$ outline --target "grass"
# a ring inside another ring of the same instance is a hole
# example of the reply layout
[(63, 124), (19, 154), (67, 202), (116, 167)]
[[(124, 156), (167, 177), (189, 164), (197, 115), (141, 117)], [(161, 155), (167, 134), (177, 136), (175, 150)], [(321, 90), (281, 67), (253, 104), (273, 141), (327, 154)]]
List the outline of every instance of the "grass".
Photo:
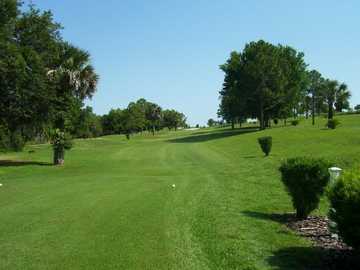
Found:
[[(302, 120), (299, 126), (275, 127), (265, 131), (247, 128), (233, 130), (223, 129), (208, 129), (191, 132), (185, 131), (162, 133), (156, 136), (138, 135), (127, 141), (124, 136), (110, 136), (89, 140), (77, 140), (74, 149), (66, 153), (65, 167), (48, 166), (52, 155), (50, 145), (31, 145), (22, 153), (12, 153), (0, 155), (0, 211), (0, 269), (228, 269), (316, 269), (320, 266), (321, 250), (312, 247), (311, 243), (288, 230), (281, 222), (283, 216), (292, 211), (290, 200), (280, 182), (278, 168), (282, 159), (300, 155), (308, 155), (328, 158), (345, 169), (360, 162), (360, 115), (338, 117), (342, 124), (337, 130), (324, 130), (325, 120), (320, 118), (316, 126), (312, 127), (309, 120)], [(269, 157), (264, 158), (256, 138), (266, 135), (273, 136), (273, 150)], [(324, 199), (315, 214), (322, 215), (327, 213), (327, 203)]]

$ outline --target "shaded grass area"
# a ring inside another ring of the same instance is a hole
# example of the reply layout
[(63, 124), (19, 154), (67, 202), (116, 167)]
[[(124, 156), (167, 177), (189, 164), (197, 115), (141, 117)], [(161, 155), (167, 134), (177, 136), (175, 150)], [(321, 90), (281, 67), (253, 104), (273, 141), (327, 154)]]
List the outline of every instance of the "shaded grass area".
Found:
[(213, 131), (213, 130), (206, 131), (200, 132), (196, 132), (192, 135), (178, 138), (170, 139), (169, 142), (176, 143), (196, 143), (203, 142), (220, 139), (233, 136), (250, 133), (259, 131), (259, 129), (257, 128), (239, 128), (234, 130), (228, 129), (221, 129)]
[[(65, 166), (45, 166), (52, 160), (51, 146), (29, 146), (24, 153), (12, 153), (1, 155), (0, 168), (0, 181), (3, 185), (0, 189), (0, 269), (217, 269), (321, 269), (323, 253), (308, 241), (296, 235), (281, 224), (292, 211), (290, 200), (279, 179), (278, 167), (282, 159), (300, 155), (307, 155), (323, 157), (333, 161), (340, 167), (347, 168), (359, 163), (360, 141), (360, 116), (345, 116), (340, 118), (342, 126), (335, 130), (322, 130), (326, 120), (320, 119), (315, 127), (305, 120), (295, 127), (290, 126), (259, 131), (255, 128), (241, 129), (211, 129), (195, 131), (164, 132), (155, 136), (135, 135), (129, 142), (122, 136), (108, 136), (97, 139), (76, 141), (74, 149), (66, 153)], [(268, 135), (273, 136), (273, 150), (269, 157), (265, 158), (258, 145), (256, 138)], [(320, 208), (313, 214), (322, 215), (327, 213), (329, 203), (323, 198)]]
[(50, 166), (54, 164), (50, 163), (44, 162), (33, 161), (15, 160), (0, 160), (0, 167), (7, 167), (22, 166), (26, 166), (30, 165), (32, 166), (36, 165), (41, 166)]

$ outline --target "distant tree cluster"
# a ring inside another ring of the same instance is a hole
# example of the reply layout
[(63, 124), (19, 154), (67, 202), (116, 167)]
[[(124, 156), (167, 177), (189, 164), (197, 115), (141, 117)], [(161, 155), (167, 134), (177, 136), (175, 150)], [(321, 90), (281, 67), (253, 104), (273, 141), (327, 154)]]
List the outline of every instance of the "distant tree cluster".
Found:
[(247, 44), (242, 52), (232, 52), (229, 59), (220, 68), (225, 74), (223, 86), (220, 92), (220, 103), (218, 115), (228, 122), (234, 123), (243, 122), (248, 118), (255, 118), (259, 119), (261, 129), (269, 127), (271, 119), (285, 119), (292, 116), (296, 117), (301, 114), (307, 116), (312, 115), (314, 121), (315, 114), (328, 113), (328, 118), (332, 119), (335, 111), (340, 112), (349, 108), (349, 99), (351, 95), (346, 84), (333, 80), (326, 79), (316, 70), (308, 71), (303, 54), (288, 46), (276, 45), (261, 40)]
[(154, 103), (146, 101), (145, 99), (139, 99), (138, 101), (130, 103), (126, 109), (113, 109), (101, 118), (103, 133), (108, 135), (111, 134), (130, 134), (139, 132), (148, 131), (153, 134), (157, 131), (164, 128), (172, 129), (176, 130), (180, 127), (186, 127), (186, 118), (184, 114), (176, 111), (177, 110), (164, 110), (158, 105)]
[(218, 126), (222, 126), (224, 123), (222, 120), (218, 121), (211, 118), (207, 121), (207, 126), (210, 127)]

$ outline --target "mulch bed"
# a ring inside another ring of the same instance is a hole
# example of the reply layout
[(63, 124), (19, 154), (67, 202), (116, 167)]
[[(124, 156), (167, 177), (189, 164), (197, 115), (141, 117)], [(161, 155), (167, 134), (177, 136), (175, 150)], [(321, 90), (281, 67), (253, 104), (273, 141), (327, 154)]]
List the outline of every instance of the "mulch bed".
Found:
[(324, 252), (324, 269), (333, 270), (335, 269), (352, 270), (360, 269), (360, 261), (357, 255), (355, 257), (354, 251), (342, 241), (338, 235), (330, 231), (330, 221), (325, 217), (311, 216), (304, 220), (298, 220), (294, 218), (288, 218), (285, 223), (287, 227), (295, 231), (300, 235), (309, 239), (313, 242), (315, 246), (321, 248)]

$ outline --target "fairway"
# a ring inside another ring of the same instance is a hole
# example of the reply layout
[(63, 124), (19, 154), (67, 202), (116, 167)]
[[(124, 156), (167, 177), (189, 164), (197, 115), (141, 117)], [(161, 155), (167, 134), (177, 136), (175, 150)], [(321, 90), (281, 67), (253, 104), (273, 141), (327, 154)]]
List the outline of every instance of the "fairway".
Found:
[[(0, 269), (164, 269), (317, 269), (321, 252), (306, 240), (289, 231), (280, 221), (283, 214), (292, 212), (291, 203), (280, 182), (278, 168), (281, 160), (288, 157), (305, 155), (328, 158), (342, 168), (346, 168), (360, 161), (360, 115), (338, 117), (342, 124), (337, 130), (324, 129), (325, 119), (319, 119), (314, 127), (309, 120), (303, 120), (299, 126), (276, 127), (260, 132), (256, 128), (228, 129), (215, 128), (191, 131), (161, 132), (153, 136), (147, 133), (135, 135), (129, 141), (123, 136), (107, 136), (94, 139), (76, 140), (74, 148), (66, 153), (65, 166), (50, 166), (52, 154), (50, 145), (29, 145), (23, 153), (0, 154), (0, 217)], [(257, 137), (270, 134), (273, 138), (273, 151), (269, 157), (264, 157), (257, 142)], [(327, 214), (327, 201), (322, 201), (320, 209), (314, 214)]]

